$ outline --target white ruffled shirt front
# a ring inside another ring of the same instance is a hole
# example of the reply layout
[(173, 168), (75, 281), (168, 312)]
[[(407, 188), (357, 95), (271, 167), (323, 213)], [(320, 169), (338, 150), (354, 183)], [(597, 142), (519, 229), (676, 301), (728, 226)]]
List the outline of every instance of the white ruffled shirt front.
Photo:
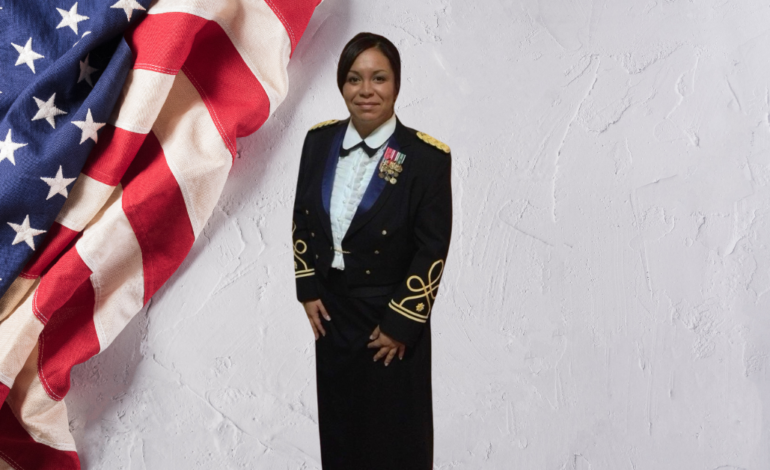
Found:
[(335, 254), (331, 266), (344, 271), (344, 261), (341, 243), (350, 225), (371, 179), (386, 148), (385, 144), (395, 131), (396, 123), (396, 118), (395, 114), (363, 140), (350, 120), (342, 145), (347, 150), (363, 141), (371, 148), (379, 148), (372, 158), (360, 147), (352, 151), (345, 158), (339, 158), (336, 169), (330, 203), (330, 218)]

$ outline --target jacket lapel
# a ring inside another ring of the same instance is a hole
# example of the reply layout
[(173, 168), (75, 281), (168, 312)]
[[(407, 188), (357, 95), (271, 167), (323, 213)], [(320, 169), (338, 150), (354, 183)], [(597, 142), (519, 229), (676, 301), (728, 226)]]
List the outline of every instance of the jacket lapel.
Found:
[[(355, 216), (363, 214), (370, 210), (375, 203), (379, 198), (385, 188), (391, 185), (383, 178), (379, 177), (379, 164), (384, 158), (384, 152), (378, 163), (378, 167), (374, 172), (371, 177), (366, 190), (358, 206), (353, 220), (355, 220)], [(387, 148), (392, 148), (398, 151), (400, 147), (395, 137), (395, 131), (386, 144)]]
[(321, 183), (321, 196), (318, 200), (322, 206), (318, 212), (321, 215), (323, 228), (326, 232), (328, 238), (332, 240), (332, 233), (330, 219), (330, 202), (339, 154), (340, 150), (347, 126), (347, 120), (345, 120), (333, 138), (325, 162)]
[[(384, 179), (379, 177), (379, 170), (377, 169), (373, 174), (366, 191), (351, 222), (350, 226), (345, 236), (347, 238), (352, 235), (369, 221), (385, 204), (392, 193), (399, 187), (398, 183), (394, 184), (390, 184)], [(411, 143), (410, 134), (397, 118), (396, 126), (396, 130), (389, 140), (387, 146), (408, 155), (410, 155), (405, 151)], [(408, 167), (411, 162), (408, 156), (404, 163), (404, 172), (408, 171)]]

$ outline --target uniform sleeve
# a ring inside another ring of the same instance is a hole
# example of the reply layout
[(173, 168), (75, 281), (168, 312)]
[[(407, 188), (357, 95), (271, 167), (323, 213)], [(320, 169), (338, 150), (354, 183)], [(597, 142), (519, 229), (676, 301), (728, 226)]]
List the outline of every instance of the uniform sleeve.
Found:
[(436, 298), (445, 263), (451, 237), (452, 217), (451, 172), (451, 157), (444, 155), (441, 168), (437, 169), (432, 185), (425, 194), (418, 209), (414, 224), (414, 235), (417, 246), (417, 250), (404, 281), (398, 288), (389, 304), (388, 310), (380, 325), (381, 331), (393, 338), (409, 346), (415, 343), (430, 315)]
[(301, 196), (307, 184), (309, 184), (308, 178), (309, 150), (308, 140), (306, 137), (303, 147), (293, 209), (292, 237), (294, 258), (294, 264), (296, 287), (296, 296), (298, 301), (302, 302), (319, 299), (316, 281), (314, 263), (314, 257), (310, 245), (307, 241), (309, 232), (308, 225), (308, 208), (304, 207), (301, 201)]

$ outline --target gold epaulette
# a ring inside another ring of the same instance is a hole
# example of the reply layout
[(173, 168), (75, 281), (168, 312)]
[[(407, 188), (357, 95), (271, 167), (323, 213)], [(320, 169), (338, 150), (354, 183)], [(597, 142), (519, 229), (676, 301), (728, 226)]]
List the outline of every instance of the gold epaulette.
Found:
[(417, 132), (417, 137), (429, 144), (437, 148), (446, 153), (450, 153), (450, 147), (442, 142), (434, 138), (429, 135), (422, 132)]
[(328, 126), (336, 123), (340, 121), (333, 119), (331, 120), (329, 120), (321, 122), (313, 126), (308, 130), (313, 130)]

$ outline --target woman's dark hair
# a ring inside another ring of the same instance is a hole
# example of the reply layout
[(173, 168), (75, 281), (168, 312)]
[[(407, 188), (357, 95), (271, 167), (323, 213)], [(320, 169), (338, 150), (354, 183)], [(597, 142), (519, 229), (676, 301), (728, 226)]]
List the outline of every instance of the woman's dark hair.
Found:
[(385, 37), (375, 34), (366, 32), (362, 32), (353, 37), (345, 46), (341, 54), (338, 64), (337, 75), (337, 79), (339, 90), (342, 91), (345, 82), (349, 71), (358, 56), (364, 51), (371, 48), (376, 48), (387, 58), (394, 73), (394, 83), (396, 96), (400, 91), (401, 71), (401, 65), (399, 52), (393, 43)]

